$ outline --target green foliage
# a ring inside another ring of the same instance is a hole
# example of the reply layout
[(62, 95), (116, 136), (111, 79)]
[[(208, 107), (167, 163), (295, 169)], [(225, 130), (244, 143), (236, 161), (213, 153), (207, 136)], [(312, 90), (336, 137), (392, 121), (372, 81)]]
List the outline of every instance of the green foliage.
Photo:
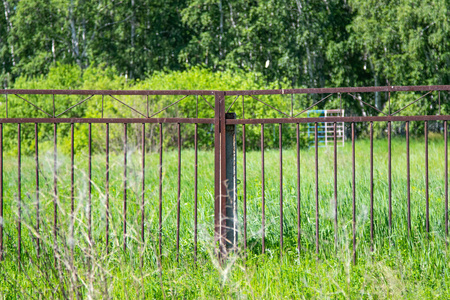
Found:
[[(119, 90), (127, 89), (144, 90), (181, 90), (190, 89), (213, 90), (226, 90), (276, 88), (287, 87), (286, 83), (273, 81), (269, 85), (265, 83), (261, 74), (236, 71), (213, 72), (202, 68), (193, 68), (187, 71), (171, 72), (156, 72), (143, 80), (127, 81), (125, 77), (119, 76), (113, 68), (92, 66), (83, 71), (76, 65), (60, 65), (51, 68), (49, 74), (32, 77), (21, 77), (16, 80), (14, 88), (44, 89)], [(61, 117), (78, 117), (99, 118), (103, 117), (122, 118), (133, 117), (138, 118), (144, 116), (133, 111), (112, 97), (106, 96), (95, 96), (80, 104), (79, 103), (91, 96), (57, 95), (53, 99), (52, 95), (8, 95), (8, 118), (31, 117), (53, 117), (53, 102), (55, 109), (55, 115)], [(197, 97), (189, 96), (182, 100), (182, 96), (121, 96), (117, 99), (131, 106), (144, 115), (152, 115), (180, 99), (177, 104), (158, 114), (154, 117), (189, 117), (210, 118), (214, 117), (214, 96)], [(246, 97), (244, 106), (246, 118), (275, 118), (283, 115), (250, 97)], [(281, 110), (290, 115), (291, 100), (290, 96), (273, 95), (260, 97), (263, 101)], [(88, 124), (75, 124), (75, 152), (88, 147)], [(213, 126), (201, 123), (198, 127), (199, 144), (201, 148), (210, 148), (213, 144)], [(63, 152), (69, 153), (71, 145), (70, 124), (57, 125), (59, 146)], [(29, 154), (34, 150), (34, 126), (22, 124), (22, 150)], [(6, 151), (17, 151), (17, 126), (7, 125), (4, 129), (4, 143)], [(39, 142), (51, 149), (53, 142), (53, 124), (38, 124)], [(163, 125), (164, 148), (171, 148), (177, 145), (176, 134), (177, 129), (175, 125)], [(118, 125), (110, 125), (110, 139), (112, 148), (122, 149), (123, 141), (123, 128)], [(148, 148), (155, 149), (159, 143), (159, 130), (156, 125), (148, 124), (146, 132), (146, 144)], [(247, 126), (246, 132), (248, 149), (255, 149), (260, 147), (257, 137), (261, 135), (259, 126)], [(136, 146), (141, 145), (142, 126), (128, 125), (128, 143)], [(193, 147), (194, 125), (181, 125), (181, 130), (183, 147)], [(99, 144), (106, 139), (106, 125), (102, 125), (102, 130), (92, 130), (93, 152), (103, 149)], [(266, 148), (277, 147), (278, 143), (277, 125), (266, 125), (267, 136)], [(295, 142), (296, 128), (287, 124), (283, 131), (283, 145), (288, 147)], [(242, 117), (242, 101), (240, 97), (229, 111), (237, 113), (238, 117)], [(310, 100), (296, 95), (294, 109), (301, 109), (303, 104)], [(225, 99), (227, 108), (235, 101), (235, 97), (229, 96)], [(301, 146), (306, 144), (305, 133), (301, 125)], [(6, 117), (6, 103), (2, 103), (3, 116)], [(63, 112), (75, 104), (79, 104), (67, 112)], [(43, 110), (37, 110), (31, 103), (39, 107)], [(238, 145), (243, 142), (239, 138)]]
[[(14, 84), (14, 88), (41, 89), (84, 89), (88, 88), (107, 89), (123, 89), (126, 85), (124, 79), (119, 77), (112, 68), (98, 68), (90, 67), (83, 72), (78, 66), (59, 65), (51, 68), (48, 74), (29, 78), (25, 76), (18, 78)], [(8, 118), (14, 118), (29, 117), (33, 118), (58, 116), (67, 118), (74, 117), (100, 117), (101, 113), (94, 110), (101, 108), (101, 98), (97, 97), (87, 101), (62, 114), (68, 108), (76, 104), (88, 96), (57, 95), (53, 100), (52, 95), (8, 95)], [(17, 151), (17, 126), (4, 125), (4, 145), (6, 151)], [(28, 125), (22, 125), (22, 150), (28, 153), (34, 151), (34, 126)], [(53, 142), (53, 124), (38, 124), (39, 141), (50, 148)], [(70, 151), (70, 127), (66, 125), (58, 125), (58, 142), (66, 154)], [(75, 132), (76, 139), (75, 141), (76, 149), (86, 148), (88, 138), (87, 129), (82, 126), (78, 126)], [(6, 100), (2, 104), (2, 117), (6, 117)], [(113, 107), (112, 103), (106, 103), (106, 109)], [(31, 103), (41, 108), (37, 110)], [(22, 98), (26, 99), (29, 103), (25, 102)]]
[[(2, 85), (8, 88), (17, 77), (47, 74), (56, 63), (76, 64), (84, 70), (93, 65), (106, 64), (128, 78), (144, 80), (149, 73), (171, 70), (179, 71), (201, 66), (214, 70), (238, 70), (261, 74), (266, 82), (283, 79), (292, 87), (310, 87), (341, 86), (444, 84), (449, 83), (449, 46), (446, 38), (449, 32), (447, 0), (411, 1), (315, 1), (248, 1), (236, 0), (200, 1), (172, 0), (168, 1), (136, 0), (117, 2), (93, 2), (78, 0), (26, 1), (4, 0), (0, 8), (0, 48)], [(386, 100), (376, 99), (377, 108), (383, 108)], [(356, 104), (354, 110), (360, 110)]]
[(119, 2), (71, 0), (31, 1), (18, 1), (4, 0), (0, 8), (0, 40), (0, 56), (4, 62), (0, 68), (5, 87), (11, 83), (5, 79), (26, 75), (37, 75), (49, 72), (51, 66), (57, 63), (76, 64), (85, 70), (93, 63), (97, 65), (105, 63), (132, 78), (143, 78), (148, 70), (176, 69), (180, 68), (176, 59), (189, 34), (183, 24), (177, 8), (185, 5), (185, 1), (174, 0), (161, 2), (161, 1), (136, 0)]
[(366, 58), (367, 67), (372, 69), (374, 74), (379, 78), (379, 82), (383, 84), (387, 83), (393, 85), (415, 85), (444, 84), (448, 82), (448, 72), (449, 64), (447, 59), (450, 49), (449, 43), (445, 42), (450, 29), (448, 15), (448, 1), (441, 0), (435, 1), (357, 1), (350, 2), (356, 13), (355, 18), (352, 23), (351, 28), (357, 41), (362, 47), (363, 53)]
[(321, 87), (327, 85), (330, 79), (328, 71), (333, 62), (326, 59), (326, 54), (329, 43), (333, 41), (338, 42), (344, 41), (348, 36), (344, 28), (351, 20), (350, 7), (341, 1), (266, 1), (252, 2), (237, 0), (229, 1), (192, 1), (182, 12), (184, 23), (194, 32), (193, 37), (180, 55), (180, 62), (186, 62), (190, 65), (205, 64), (216, 69), (239, 68), (250, 71), (262, 73), (268, 80), (287, 78), (292, 87)]
[[(259, 73), (246, 73), (238, 70), (234, 71), (212, 72), (206, 69), (194, 68), (188, 71), (176, 72), (157, 72), (145, 80), (136, 83), (132, 88), (139, 89), (164, 90), (183, 90), (187, 89), (206, 90), (256, 90), (266, 88), (285, 88), (287, 84), (276, 81), (266, 84)], [(157, 115), (161, 117), (197, 117), (197, 97), (191, 96), (167, 111)], [(244, 106), (246, 118), (274, 118), (283, 116), (274, 110), (247, 96)], [(211, 125), (203, 126), (199, 125), (199, 146), (208, 148), (213, 145), (213, 129)], [(157, 111), (180, 99), (180, 97), (150, 96), (151, 111)], [(247, 145), (248, 149), (255, 149), (260, 147), (256, 137), (261, 135), (259, 126), (248, 126), (246, 132), (248, 140)], [(281, 108), (288, 111), (290, 102), (288, 98), (280, 96), (269, 96), (263, 99), (276, 108)], [(198, 118), (214, 118), (214, 111), (202, 98), (198, 96)], [(183, 125), (182, 138), (186, 146), (193, 146), (194, 125)], [(283, 136), (286, 143), (284, 145), (289, 146), (293, 141), (295, 134), (294, 128), (290, 126), (283, 131)], [(242, 117), (242, 101), (240, 97), (229, 111), (237, 114), (238, 118)], [(166, 146), (175, 146), (175, 141), (169, 142), (175, 134), (174, 129), (164, 133)], [(229, 95), (226, 99), (226, 108), (230, 107), (237, 97)], [(276, 138), (268, 140), (266, 146), (271, 147), (278, 145), (278, 134)], [(205, 96), (206, 100), (214, 107), (214, 96)], [(238, 139), (238, 146), (243, 142)], [(304, 144), (304, 138), (301, 143)], [(266, 127), (274, 127), (270, 125)]]
[[(168, 1), (136, 0), (117, 2), (71, 0), (33, 1), (4, 0), (0, 8), (0, 77), (2, 87), (119, 89), (130, 88), (169, 89), (252, 89), (279, 87), (316, 87), (449, 84), (450, 62), (448, 4), (446, 0), (412, 1), (302, 1), (244, 1), (240, 0), (200, 1), (172, 0)], [(392, 93), (390, 101), (387, 93), (375, 93), (370, 95), (354, 95), (384, 112), (399, 109), (421, 95)], [(377, 111), (345, 94), (340, 99), (332, 98), (316, 107), (320, 109), (343, 107), (348, 115), (379, 115)], [(435, 100), (439, 97), (434, 94), (398, 113), (402, 115), (410, 113), (435, 114), (440, 110)], [(160, 115), (173, 116), (192, 116), (196, 114), (196, 99), (189, 97)], [(94, 97), (66, 115), (101, 116), (101, 99)], [(246, 99), (246, 117), (273, 117), (279, 115), (254, 99)], [(104, 103), (105, 112), (111, 116), (137, 116), (108, 98)], [(293, 110), (299, 111), (320, 99), (321, 95), (301, 96), (294, 97)], [(260, 99), (289, 113), (291, 109), (287, 97), (264, 96)], [(151, 113), (177, 100), (176, 97), (151, 97)], [(123, 101), (137, 106), (146, 115), (146, 99), (137, 97), (125, 97)], [(201, 125), (198, 131), (204, 146), (210, 145), (211, 129)], [(74, 97), (58, 97), (57, 104), (70, 105), (82, 99)], [(209, 106), (200, 98), (199, 103), (199, 116), (208, 117)], [(11, 113), (30, 112), (31, 106), (22, 111), (14, 102), (18, 100), (11, 96)], [(441, 112), (447, 112), (448, 94), (443, 92)], [(120, 143), (122, 134), (114, 128), (113, 139), (116, 144)], [(256, 127), (248, 126), (248, 134), (254, 137), (260, 133)], [(424, 128), (419, 124), (412, 124), (412, 132), (421, 132)], [(239, 114), (243, 106), (238, 100), (232, 109)], [(164, 135), (165, 145), (171, 147), (176, 143)], [(192, 135), (193, 130), (189, 125), (182, 139)], [(46, 99), (45, 110), (51, 112), (51, 99)], [(139, 135), (137, 129), (131, 129), (131, 139)], [(42, 135), (53, 130), (45, 124)], [(87, 135), (82, 132), (82, 143), (86, 143)], [(295, 135), (289, 128), (286, 138)], [(358, 132), (367, 130), (358, 124)], [(150, 145), (155, 145), (155, 139), (150, 137)], [(57, 129), (66, 135), (68, 129)], [(249, 148), (257, 148), (257, 144), (250, 144)], [(46, 115), (35, 111), (34, 116)], [(103, 131), (94, 135), (102, 138)], [(234, 100), (227, 98), (227, 105)]]

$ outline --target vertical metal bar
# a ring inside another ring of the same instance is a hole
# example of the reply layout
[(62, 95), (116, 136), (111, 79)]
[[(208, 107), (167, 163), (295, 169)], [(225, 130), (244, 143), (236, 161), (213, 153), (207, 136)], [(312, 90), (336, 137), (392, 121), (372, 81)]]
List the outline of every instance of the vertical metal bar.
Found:
[(290, 116), (293, 117), (293, 100), (294, 94), (291, 94), (291, 109)]
[(36, 169), (35, 173), (36, 191), (36, 223), (37, 243), (36, 247), (38, 258), (40, 255), (40, 237), (39, 239), (40, 233), (40, 212), (39, 181), (39, 164), (38, 143), (38, 125), (39, 124), (35, 123), (35, 164)]
[(333, 125), (334, 135), (334, 203), (334, 223), (335, 231), (335, 252), (337, 252), (338, 246), (338, 214), (337, 193), (337, 124), (335, 121)]
[(373, 157), (373, 122), (370, 122), (370, 220), (371, 250), (373, 253), (374, 249), (374, 189), (373, 176), (374, 172)]
[(219, 94), (219, 107), (220, 115), (219, 113), (220, 123), (220, 183), (221, 181), (220, 190), (220, 213), (221, 235), (221, 245), (222, 253), (225, 254), (226, 253), (227, 237), (228, 228), (227, 227), (227, 205), (228, 191), (227, 172), (226, 149), (226, 122), (225, 95), (223, 92)]
[(141, 238), (143, 244), (144, 242), (144, 231), (145, 211), (145, 123), (143, 123), (142, 126), (142, 177), (142, 185), (141, 206)]
[[(142, 162), (141, 160), (142, 166), (142, 176), (141, 181), (142, 185), (141, 198), (141, 242), (142, 240), (141, 253), (140, 266), (142, 269), (144, 261), (143, 256), (145, 248), (145, 237), (144, 233), (145, 211), (145, 123), (142, 123), (142, 130), (141, 137), (142, 141), (141, 146), (142, 158), (141, 156)], [(147, 97), (147, 118), (148, 116), (148, 95)]]
[(163, 140), (162, 123), (159, 123), (159, 137), (160, 141), (159, 150), (160, 155), (159, 160), (159, 224), (158, 228), (159, 238), (159, 257), (161, 262), (162, 252), (162, 174), (163, 152)]
[(318, 124), (319, 123), (315, 122), (315, 184), (315, 190), (316, 210), (316, 254), (319, 255), (319, 187), (318, 166)]
[(53, 104), (53, 117), (54, 119), (56, 114), (55, 111), (55, 94), (52, 94)]
[(124, 123), (124, 181), (123, 202), (123, 250), (126, 251), (127, 241), (127, 123)]
[[(74, 240), (74, 207), (75, 209), (74, 202), (74, 123), (71, 123), (71, 192), (70, 196), (71, 202), (70, 225), (70, 235), (73, 242)], [(72, 242), (71, 249), (71, 257), (73, 261), (74, 244)]]
[(388, 99), (389, 111), (389, 115), (391, 115), (391, 95), (389, 90), (388, 95)]
[(53, 230), (54, 240), (55, 245), (56, 245), (57, 233), (58, 217), (57, 204), (58, 206), (57, 200), (58, 202), (57, 196), (58, 198), (57, 189), (57, 125), (58, 124), (54, 123), (54, 168), (53, 172), (54, 178), (53, 179), (54, 187), (53, 192), (54, 200), (53, 198), (54, 212), (54, 226)]
[(296, 128), (297, 156), (297, 246), (298, 254), (300, 254), (301, 248), (301, 202), (300, 171), (300, 136), (299, 123), (296, 124)]
[(6, 118), (8, 118), (8, 94), (5, 94), (6, 109)]
[[(194, 185), (194, 261), (196, 264), (197, 260), (197, 244), (198, 222), (198, 125), (199, 124), (195, 123), (194, 144), (195, 157), (194, 166), (195, 164), (194, 175), (195, 180)], [(198, 96), (197, 98), (197, 106), (198, 104)], [(198, 113), (197, 116), (198, 118)]]
[(280, 188), (280, 200), (279, 198), (280, 204), (280, 258), (282, 257), (283, 245), (283, 174), (282, 153), (282, 125), (283, 124), (279, 123), (279, 170), (280, 184), (279, 182)]
[(261, 179), (262, 183), (261, 181), (262, 207), (262, 252), (264, 255), (265, 251), (265, 181), (264, 160), (264, 125), (262, 122), (261, 127)]
[(247, 246), (247, 184), (246, 180), (247, 175), (246, 166), (246, 127), (244, 123), (243, 126), (243, 176), (243, 206), (244, 237), (244, 251), (246, 254)]
[(149, 118), (149, 95), (147, 95), (147, 100), (146, 98), (147, 102), (146, 100), (147, 104), (147, 118)]
[(426, 191), (426, 228), (427, 236), (428, 238), (429, 230), (429, 183), (428, 168), (429, 170), (428, 161), (428, 123), (429, 122), (425, 121), (425, 129), (424, 127), (425, 133), (425, 163)]
[(410, 155), (409, 134), (409, 121), (407, 121), (405, 125), (406, 125), (406, 148), (407, 168), (407, 210), (408, 236), (410, 236), (411, 232), (411, 220), (410, 199)]
[[(246, 254), (247, 252), (247, 199), (247, 188), (246, 175), (247, 177), (246, 166), (246, 126), (247, 125), (243, 124), (243, 199), (244, 197), (243, 201), (244, 209), (243, 207), (244, 217), (243, 215), (244, 221), (244, 250)], [(243, 119), (245, 119), (245, 116), (244, 95), (242, 95), (242, 109)]]
[(18, 123), (18, 222), (17, 226), (18, 230), (18, 258), (19, 264), (21, 261), (21, 250), (22, 246), (21, 235), (22, 207), (21, 198), (21, 123)]
[(110, 217), (109, 196), (109, 174), (110, 170), (109, 157), (109, 123), (106, 123), (106, 190), (105, 194), (106, 198), (105, 200), (106, 204), (106, 250), (108, 254), (109, 252), (109, 221)]
[(355, 175), (356, 171), (355, 160), (355, 123), (351, 122), (352, 138), (352, 213), (352, 218), (353, 240), (353, 264), (356, 264), (356, 182)]
[(3, 238), (4, 222), (3, 201), (3, 197), (4, 193), (3, 188), (3, 123), (0, 123), (0, 219), (1, 217), (2, 221), (0, 224), (0, 260), (1, 262), (4, 258), (4, 247)]
[(177, 124), (178, 138), (178, 170), (177, 191), (177, 221), (176, 242), (177, 253), (176, 257), (178, 263), (179, 261), (179, 255), (180, 233), (180, 211), (181, 183), (181, 138), (180, 127), (180, 123)]
[(227, 194), (226, 169), (226, 148), (225, 109), (225, 92), (216, 92), (215, 95), (215, 242), (219, 241), (219, 256), (225, 254), (226, 248), (226, 209)]
[[(324, 122), (323, 124), (324, 130), (324, 138), (325, 146), (327, 149), (328, 145), (328, 123)], [(325, 117), (327, 117), (327, 112), (325, 109), (324, 115), (325, 113)]]
[[(215, 177), (214, 182), (215, 183), (214, 190), (214, 227), (214, 240), (216, 247), (219, 242), (219, 250), (220, 248), (221, 233), (220, 207), (221, 196), (220, 193), (220, 180), (221, 176), (220, 171), (221, 164), (220, 163), (220, 155), (221, 151), (220, 144), (220, 96), (217, 92), (215, 95), (215, 104), (214, 108), (215, 112), (214, 135), (214, 155), (215, 159), (214, 174)], [(218, 250), (216, 254), (220, 255)]]
[(101, 115), (103, 119), (104, 116), (104, 95), (102, 95), (102, 112)]
[(92, 125), (90, 122), (88, 125), (88, 154), (89, 158), (88, 165), (89, 163), (88, 169), (89, 183), (88, 187), (89, 191), (88, 204), (88, 235), (90, 246), (92, 246)]
[(388, 125), (388, 187), (388, 194), (389, 204), (388, 213), (389, 231), (389, 235), (393, 234), (392, 233), (392, 182), (391, 161), (391, 123), (389, 120)]
[(244, 95), (242, 95), (242, 112), (243, 114), (242, 118), (245, 119), (245, 104), (244, 106), (245, 102)]
[(445, 230), (446, 244), (448, 247), (448, 128), (447, 121), (448, 120), (444, 121), (444, 129), (445, 149)]

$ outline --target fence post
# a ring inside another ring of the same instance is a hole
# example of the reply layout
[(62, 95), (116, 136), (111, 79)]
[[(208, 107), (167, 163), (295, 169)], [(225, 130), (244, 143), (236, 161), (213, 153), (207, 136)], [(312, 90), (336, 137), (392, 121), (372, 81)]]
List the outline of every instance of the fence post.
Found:
[(215, 182), (214, 192), (215, 196), (214, 201), (214, 223), (215, 227), (214, 240), (216, 247), (219, 247), (214, 250), (220, 259), (225, 253), (225, 240), (224, 231), (225, 227), (223, 223), (224, 219), (223, 217), (226, 213), (226, 193), (222, 193), (226, 188), (222, 179), (226, 178), (226, 172), (225, 174), (226, 167), (225, 162), (226, 164), (225, 135), (225, 93), (218, 90), (215, 94), (215, 119), (214, 123), (215, 132), (214, 136), (215, 162), (214, 172), (215, 176), (214, 182)]
[(216, 253), (220, 259), (224, 259), (229, 249), (235, 248), (237, 244), (237, 230), (236, 213), (237, 209), (236, 188), (236, 148), (235, 125), (226, 126), (225, 121), (226, 118), (236, 118), (236, 114), (226, 114), (225, 107), (225, 93), (219, 91), (215, 93), (215, 189), (214, 218), (215, 228), (214, 241), (217, 246)]
[[(234, 251), (237, 249), (238, 233), (237, 224), (238, 226), (237, 217), (237, 198), (236, 151), (236, 125), (226, 125), (226, 180), (227, 192), (226, 207), (226, 251), (230, 250)], [(236, 113), (226, 113), (225, 118), (228, 119), (236, 119)]]

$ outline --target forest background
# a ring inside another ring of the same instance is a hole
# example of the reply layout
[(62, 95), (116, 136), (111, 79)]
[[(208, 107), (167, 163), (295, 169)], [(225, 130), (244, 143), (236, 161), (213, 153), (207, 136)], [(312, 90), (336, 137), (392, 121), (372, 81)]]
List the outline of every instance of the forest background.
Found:
[[(239, 70), (261, 76), (268, 82), (281, 81), (294, 88), (315, 87), (449, 84), (450, 44), (448, 38), (450, 33), (449, 0), (420, 1), (400, 0), (396, 1), (372, 0), (327, 1), (323, 0), (267, 1), (219, 0), (215, 1), (179, 0), (158, 1), (144, 0), (107, 1), (65, 0), (3, 0), (0, 9), (0, 75), (2, 88), (12, 88), (17, 78), (46, 75), (52, 66), (59, 64), (77, 65), (82, 71), (91, 66), (106, 66), (114, 69), (117, 74), (132, 80), (144, 79), (156, 72), (184, 71), (197, 66), (216, 72), (227, 70)], [(383, 106), (383, 99), (379, 99), (378, 107)]]

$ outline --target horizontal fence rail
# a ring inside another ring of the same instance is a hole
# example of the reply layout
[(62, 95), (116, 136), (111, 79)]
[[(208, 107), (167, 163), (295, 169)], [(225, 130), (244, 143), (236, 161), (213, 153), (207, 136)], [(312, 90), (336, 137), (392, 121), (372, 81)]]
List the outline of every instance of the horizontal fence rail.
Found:
[[(273, 236), (277, 236), (280, 258), (291, 242), (285, 239), (286, 232), (295, 231), (295, 247), (298, 253), (309, 247), (320, 255), (322, 244), (331, 241), (321, 237), (321, 226), (332, 226), (332, 233), (326, 233), (326, 238), (330, 237), (337, 252), (341, 230), (340, 212), (351, 210), (351, 254), (353, 262), (357, 261), (358, 212), (363, 199), (358, 199), (358, 172), (368, 172), (368, 232), (370, 251), (375, 251), (378, 216), (386, 217), (390, 239), (396, 224), (393, 203), (401, 201), (392, 182), (405, 179), (406, 232), (409, 238), (414, 230), (411, 195), (413, 176), (411, 172), (411, 122), (423, 123), (424, 158), (424, 233), (429, 237), (436, 231), (443, 231), (446, 244), (448, 237), (448, 123), (450, 115), (442, 113), (443, 94), (447, 97), (450, 86), (385, 86), (379, 87), (293, 89), (249, 91), (146, 91), (52, 90), (0, 90), (4, 98), (0, 112), (0, 260), (11, 255), (11, 245), (16, 248), (18, 261), (22, 261), (24, 252), (30, 253), (30, 243), (23, 240), (24, 232), (31, 236), (37, 256), (42, 255), (44, 230), (50, 230), (54, 243), (65, 243), (74, 259), (77, 249), (74, 245), (77, 233), (83, 231), (78, 224), (81, 209), (83, 222), (87, 233), (85, 239), (90, 252), (100, 243), (108, 254), (119, 244), (125, 253), (136, 240), (142, 249), (153, 242), (159, 266), (164, 252), (164, 240), (176, 246), (167, 245), (167, 249), (174, 249), (174, 258), (178, 263), (184, 256), (180, 249), (187, 250), (193, 242), (193, 261), (198, 262), (200, 243), (205, 240), (199, 231), (211, 232), (215, 253), (223, 259), (232, 251), (250, 251), (251, 244), (261, 247), (254, 252), (266, 253), (267, 247), (274, 247)], [(444, 197), (440, 216), (430, 215), (430, 165), (429, 158), (430, 122), (438, 122), (444, 137), (444, 152), (437, 165), (444, 165), (444, 173), (440, 174)], [(387, 210), (376, 214), (380, 187), (376, 182), (378, 161), (374, 161), (374, 142), (379, 143), (373, 127), (386, 123), (378, 129), (387, 139)], [(342, 96), (360, 108), (368, 108), (374, 114), (318, 117), (301, 116), (316, 107), (342, 109)], [(399, 155), (392, 150), (393, 124), (400, 121), (405, 154), (405, 177), (392, 177)], [(357, 161), (357, 137), (365, 125), (370, 150), (364, 154), (364, 171)], [(428, 100), (436, 113), (429, 115), (399, 115), (403, 110)], [(310, 124), (313, 148), (309, 154), (309, 162), (301, 159), (304, 124)], [(391, 101), (391, 93), (425, 92), (399, 108)], [(331, 216), (323, 217), (324, 205), (322, 180), (328, 176)], [(386, 93), (384, 109), (368, 102), (361, 94)], [(351, 145), (349, 150), (338, 150), (340, 123), (344, 123), (346, 135)], [(328, 124), (327, 147), (319, 149), (318, 124)], [(97, 101), (98, 110), (86, 116), (73, 116), (79, 108), (89, 106), (90, 101)], [(312, 103), (295, 111), (295, 95), (311, 95)], [(339, 156), (350, 152), (349, 159), (342, 158), (352, 171), (340, 177)], [(30, 117), (22, 114), (17, 103), (32, 107), (34, 116)], [(283, 97), (283, 107), (275, 107), (268, 97)], [(65, 103), (65, 96), (84, 96), (73, 103)], [(350, 183), (350, 194), (343, 196), (340, 187)], [(176, 97), (167, 101), (152, 102), (152, 97)], [(430, 223), (430, 218), (441, 218), (440, 229)], [(305, 201), (311, 201), (313, 211), (303, 212)], [(165, 231), (165, 225), (172, 214), (176, 221)], [(295, 218), (295, 228), (286, 225), (286, 218)], [(255, 115), (254, 105), (261, 105), (263, 115)], [(187, 106), (181, 112), (190, 115), (181, 117), (177, 108), (182, 104)], [(120, 117), (104, 116), (111, 111), (120, 112)], [(274, 220), (278, 222), (278, 234), (274, 235)], [(186, 212), (184, 205), (191, 205), (194, 211)], [(45, 104), (38, 96), (50, 96)], [(210, 171), (201, 171), (211, 161)], [(249, 220), (260, 222), (260, 226), (249, 224)], [(120, 97), (139, 97), (132, 101)], [(286, 143), (292, 147), (294, 155), (287, 149)], [(50, 224), (43, 216), (52, 216)], [(82, 201), (84, 206), (80, 208), (76, 201)], [(39, 130), (48, 125), (45, 133)], [(287, 185), (295, 192), (287, 192)]]

